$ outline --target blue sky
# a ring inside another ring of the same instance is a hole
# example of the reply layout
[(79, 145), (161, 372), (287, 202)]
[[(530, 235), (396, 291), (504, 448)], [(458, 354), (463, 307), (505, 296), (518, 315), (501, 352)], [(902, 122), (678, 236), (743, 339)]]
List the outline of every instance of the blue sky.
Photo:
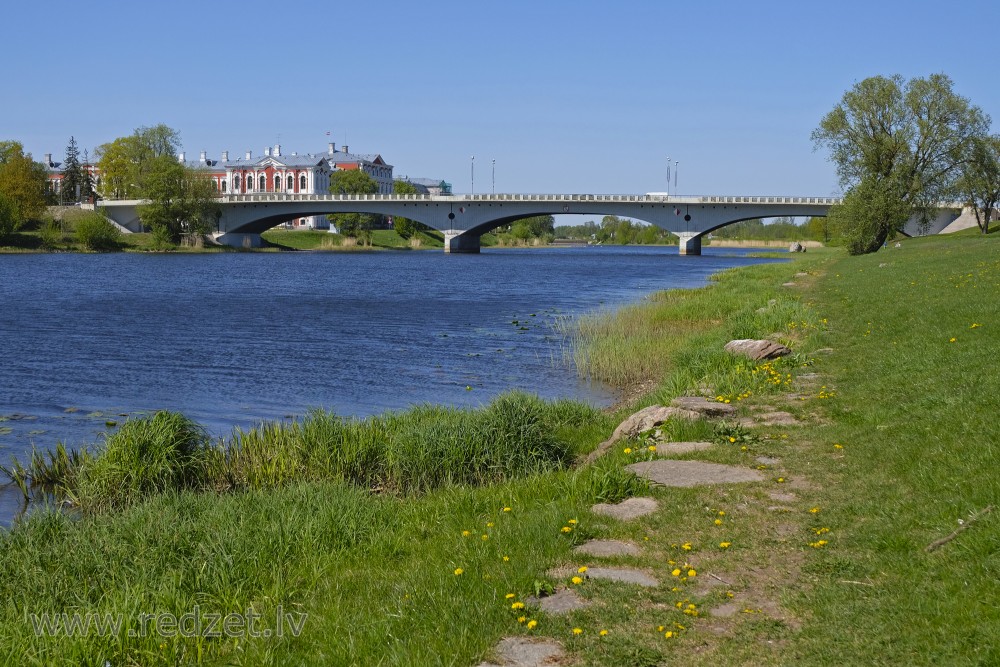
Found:
[(4, 9), (4, 99), (0, 104), (0, 139), (18, 139), (37, 158), (48, 152), (62, 157), (70, 134), (89, 150), (143, 125), (164, 123), (180, 131), (188, 155), (255, 152), (279, 142), (284, 152), (322, 152), (330, 138), (356, 152), (382, 154), (398, 175), (445, 178), (460, 192), (470, 191), (470, 156), (475, 155), (475, 190), (490, 191), (492, 160), (496, 160), (497, 192), (634, 193), (665, 190), (666, 157), (679, 161), (679, 194), (736, 194), (829, 195), (839, 191), (835, 173), (824, 152), (814, 150), (808, 135), (848, 88), (869, 75), (898, 73), (908, 78), (942, 71), (953, 78), (957, 90), (1000, 122), (996, 43), (982, 27), (998, 24), (1000, 3), (976, 0), (945, 6), (939, 2), (607, 2), (549, 0), (493, 2), (188, 2), (55, 2), (11, 4)]

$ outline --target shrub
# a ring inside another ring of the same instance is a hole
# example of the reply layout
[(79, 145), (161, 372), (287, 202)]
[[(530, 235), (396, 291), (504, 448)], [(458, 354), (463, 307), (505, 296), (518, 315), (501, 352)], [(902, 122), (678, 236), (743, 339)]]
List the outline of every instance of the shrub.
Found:
[(99, 213), (94, 212), (79, 220), (76, 225), (76, 237), (79, 243), (88, 249), (93, 251), (112, 250), (119, 248), (122, 243), (122, 234), (115, 225)]
[(0, 240), (13, 233), (19, 230), (23, 222), (23, 218), (18, 207), (13, 199), (0, 192)]

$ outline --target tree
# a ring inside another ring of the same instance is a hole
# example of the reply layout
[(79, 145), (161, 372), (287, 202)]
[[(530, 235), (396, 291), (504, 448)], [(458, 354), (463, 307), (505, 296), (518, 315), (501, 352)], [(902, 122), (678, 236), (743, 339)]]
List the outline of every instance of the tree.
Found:
[[(990, 120), (983, 112), (952, 91), (952, 81), (944, 74), (935, 74), (925, 79), (919, 78), (904, 81), (899, 74), (890, 78), (878, 76), (863, 80), (846, 93), (839, 104), (823, 118), (812, 136), (815, 146), (828, 148), (846, 193), (864, 193), (879, 199), (870, 207), (853, 205), (836, 216), (853, 242), (848, 245), (855, 252), (872, 252), (881, 246), (890, 233), (898, 231), (913, 214), (926, 221), (938, 203), (954, 196), (960, 167), (968, 157), (974, 137), (985, 135)], [(910, 213), (900, 221), (898, 214), (904, 208)], [(889, 204), (888, 197), (896, 197), (900, 201)]]
[(97, 148), (99, 158), (98, 167), (102, 175), (100, 193), (103, 198), (144, 198), (145, 181), (156, 159), (164, 157), (174, 158), (180, 147), (180, 134), (165, 125), (161, 124), (153, 127), (141, 127), (136, 129), (132, 135), (118, 138)]
[(33, 160), (30, 154), (24, 153), (22, 145), (15, 141), (1, 141), (0, 146), (0, 192), (10, 200), (17, 211), (15, 231), (23, 222), (39, 218), (46, 208), (46, 189), (48, 180), (46, 166)]
[[(378, 192), (378, 184), (372, 177), (360, 170), (339, 170), (332, 174), (330, 180), (330, 193), (335, 194), (374, 194)], [(332, 214), (328, 216), (339, 232), (345, 236), (357, 238), (370, 245), (371, 235), (371, 228), (374, 222), (375, 216), (370, 214), (356, 213)]]
[(974, 141), (969, 160), (965, 163), (959, 183), (959, 190), (969, 206), (973, 209), (978, 226), (984, 234), (988, 233), (989, 222), (1000, 200), (1000, 134), (986, 137), (979, 137)]
[[(410, 219), (398, 216), (393, 216), (393, 228), (399, 236), (405, 239), (409, 238), (418, 232), (426, 228), (426, 226), (420, 223)], [(419, 190), (411, 183), (401, 180), (395, 180), (393, 184), (393, 193), (399, 195), (416, 194), (420, 194)]]
[(115, 250), (122, 244), (122, 235), (120, 231), (112, 222), (99, 212), (94, 211), (77, 221), (75, 233), (77, 241), (92, 251)]
[(175, 244), (183, 234), (205, 234), (212, 231), (221, 212), (211, 181), (196, 169), (188, 168), (169, 155), (162, 155), (148, 160), (143, 181), (142, 196), (150, 201), (138, 207), (139, 219), (162, 238), (168, 238)]
[(79, 152), (75, 139), (72, 135), (66, 150), (66, 156), (63, 165), (63, 176), (61, 184), (60, 200), (64, 203), (72, 203), (79, 202), (84, 194), (84, 183), (83, 172), (79, 160)]
[(23, 222), (19, 208), (14, 200), (0, 190), (0, 241), (2, 241), (8, 236), (12, 234), (20, 228)]
[(912, 206), (906, 202), (901, 190), (901, 186), (891, 179), (880, 179), (872, 177), (867, 177), (845, 194), (843, 205), (832, 207), (829, 214), (830, 224), (841, 228), (848, 252), (853, 255), (864, 254), (874, 252), (885, 242), (887, 230), (901, 229), (912, 213)]

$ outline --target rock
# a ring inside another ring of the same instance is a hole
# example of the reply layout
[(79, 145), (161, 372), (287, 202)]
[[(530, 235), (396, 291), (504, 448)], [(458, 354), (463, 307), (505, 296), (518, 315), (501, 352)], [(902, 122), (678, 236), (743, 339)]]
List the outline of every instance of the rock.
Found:
[(630, 583), (645, 587), (655, 587), (660, 584), (656, 579), (645, 573), (639, 570), (628, 568), (614, 568), (590, 567), (585, 574), (588, 578)]
[(654, 405), (643, 409), (632, 415), (622, 422), (615, 430), (611, 438), (611, 442), (615, 442), (623, 438), (636, 436), (641, 433), (652, 429), (670, 419), (697, 419), (700, 415), (691, 411), (674, 407), (666, 407), (658, 405)]
[(537, 606), (542, 611), (554, 615), (561, 615), (590, 606), (591, 602), (583, 599), (573, 589), (563, 589), (552, 595), (540, 598), (530, 597), (526, 600), (529, 605)]
[(771, 426), (793, 426), (801, 424), (793, 415), (787, 412), (779, 411), (758, 414), (755, 418), (756, 423), (760, 425)]
[(632, 543), (615, 540), (591, 540), (574, 548), (573, 552), (596, 557), (637, 556), (640, 554), (640, 549)]
[(789, 252), (804, 252), (804, 246), (797, 241), (793, 242), (789, 245)]
[(769, 340), (759, 339), (740, 339), (730, 341), (725, 345), (724, 349), (732, 354), (743, 355), (748, 357), (753, 360), (762, 360), (773, 359), (790, 354), (792, 350), (786, 346)]
[(787, 287), (794, 287), (798, 284), (792, 281), (790, 281), (788, 282), (782, 283), (782, 286)]
[(493, 651), (500, 663), (483, 662), (477, 667), (542, 667), (555, 664), (565, 655), (560, 644), (552, 640), (537, 639), (522, 637), (509, 637), (500, 641)]
[(776, 465), (780, 463), (780, 459), (774, 457), (762, 456), (758, 456), (755, 460), (759, 463), (765, 465)]
[(679, 487), (690, 487), (706, 485), (764, 481), (764, 477), (756, 470), (735, 466), (697, 461), (681, 461), (662, 459), (653, 461), (641, 462), (627, 466), (628, 470), (652, 482), (666, 486)]
[(712, 447), (714, 443), (708, 442), (656, 442), (656, 456), (667, 456), (676, 455), (708, 449)]
[(808, 277), (809, 274), (806, 272), (798, 272), (794, 274), (794, 277), (799, 278), (804, 277)]
[(658, 503), (652, 498), (629, 498), (617, 504), (605, 504), (603, 503), (592, 506), (591, 511), (597, 514), (614, 518), (623, 521), (629, 521), (652, 513), (656, 511), (658, 507)]
[(778, 492), (772, 492), (768, 494), (771, 499), (780, 502), (793, 502), (797, 500), (797, 498), (794, 494), (790, 493)]
[(699, 396), (676, 397), (671, 403), (672, 406), (697, 413), (702, 416), (711, 417), (718, 417), (731, 415), (736, 412), (736, 408), (732, 405), (712, 400)]

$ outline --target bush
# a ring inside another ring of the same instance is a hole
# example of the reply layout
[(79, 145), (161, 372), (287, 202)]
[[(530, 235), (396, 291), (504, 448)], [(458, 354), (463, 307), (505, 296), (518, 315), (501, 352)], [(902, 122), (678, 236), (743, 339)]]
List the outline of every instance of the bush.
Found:
[(114, 250), (120, 247), (122, 243), (122, 234), (115, 225), (99, 213), (94, 212), (79, 220), (76, 225), (76, 237), (79, 243), (88, 249), (93, 251)]
[(18, 207), (13, 199), (0, 192), (0, 240), (17, 231), (21, 227), (23, 220), (20, 211)]

